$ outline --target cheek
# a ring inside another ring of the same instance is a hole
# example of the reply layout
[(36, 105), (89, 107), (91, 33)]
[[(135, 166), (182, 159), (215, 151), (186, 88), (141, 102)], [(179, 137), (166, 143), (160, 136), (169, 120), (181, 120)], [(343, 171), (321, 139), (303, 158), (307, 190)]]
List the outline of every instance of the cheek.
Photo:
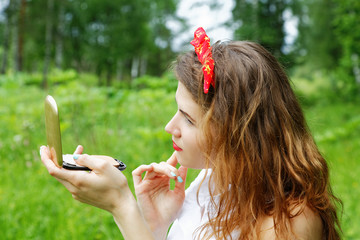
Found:
[(204, 156), (202, 150), (200, 146), (201, 142), (196, 141), (196, 136), (194, 133), (192, 136), (187, 142), (186, 146), (185, 151), (179, 153), (179, 159), (178, 159), (180, 164), (186, 167), (198, 169), (201, 169), (205, 167), (205, 163)]

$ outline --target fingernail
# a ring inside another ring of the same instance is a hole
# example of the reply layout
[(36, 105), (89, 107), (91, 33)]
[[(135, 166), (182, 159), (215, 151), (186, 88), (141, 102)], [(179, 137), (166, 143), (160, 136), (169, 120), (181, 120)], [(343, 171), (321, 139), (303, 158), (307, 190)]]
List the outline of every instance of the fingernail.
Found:
[(178, 182), (182, 183), (183, 181), (183, 180), (179, 175), (177, 178)]
[(73, 157), (73, 159), (77, 160), (80, 156), (79, 154), (74, 154)]
[(40, 155), (41, 157), (41, 146), (39, 151)]
[(170, 174), (174, 177), (176, 177), (176, 174), (174, 172), (170, 172)]

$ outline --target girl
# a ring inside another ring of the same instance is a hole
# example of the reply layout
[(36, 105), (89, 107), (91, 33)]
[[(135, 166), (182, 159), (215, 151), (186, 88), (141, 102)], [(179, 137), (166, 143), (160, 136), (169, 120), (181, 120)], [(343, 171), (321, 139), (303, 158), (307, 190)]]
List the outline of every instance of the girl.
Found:
[[(101, 157), (82, 154), (83, 149), (80, 145), (75, 152), (74, 158), (79, 164), (93, 169), (92, 173), (69, 171), (55, 166), (46, 147), (41, 147), (41, 157), (50, 174), (58, 179), (72, 194), (75, 199), (109, 211), (113, 216), (125, 239), (312, 239), (339, 239), (339, 222), (336, 211), (336, 204), (339, 200), (333, 195), (329, 183), (329, 173), (327, 165), (320, 153), (308, 129), (302, 112), (283, 69), (271, 54), (258, 44), (249, 42), (218, 42), (210, 48), (210, 42), (203, 29), (199, 27), (192, 42), (196, 50), (180, 56), (174, 66), (175, 73), (179, 82), (175, 97), (178, 105), (178, 111), (164, 129), (172, 135), (174, 153), (167, 162), (142, 165), (133, 171), (136, 200), (129, 189), (125, 176)], [(204, 169), (185, 192), (185, 183), (187, 168)], [(176, 180), (174, 190), (169, 189), (170, 178)], [(177, 162), (181, 166), (176, 169)]]

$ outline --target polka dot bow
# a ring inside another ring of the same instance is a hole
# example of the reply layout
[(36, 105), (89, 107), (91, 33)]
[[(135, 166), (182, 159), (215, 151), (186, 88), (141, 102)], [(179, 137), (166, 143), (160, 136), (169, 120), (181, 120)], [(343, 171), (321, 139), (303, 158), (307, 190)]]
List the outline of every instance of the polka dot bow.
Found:
[(195, 50), (196, 53), (200, 62), (203, 66), (202, 68), (204, 75), (204, 93), (207, 94), (210, 86), (210, 83), (214, 88), (215, 86), (214, 75), (214, 61), (212, 57), (211, 47), (210, 44), (210, 40), (205, 31), (202, 27), (199, 27), (194, 33), (194, 38), (190, 43), (194, 46)]

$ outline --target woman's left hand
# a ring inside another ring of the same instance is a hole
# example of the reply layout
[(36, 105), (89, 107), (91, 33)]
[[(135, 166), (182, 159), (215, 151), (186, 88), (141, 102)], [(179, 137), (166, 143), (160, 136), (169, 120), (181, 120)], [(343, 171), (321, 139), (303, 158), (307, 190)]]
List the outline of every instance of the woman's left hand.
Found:
[[(135, 191), (138, 203), (144, 218), (157, 239), (164, 239), (171, 223), (173, 222), (181, 208), (185, 197), (185, 181), (187, 172), (187, 168), (182, 166), (178, 169), (175, 168), (178, 162), (175, 152), (166, 162), (157, 163), (153, 163), (149, 165), (142, 165), (133, 171), (133, 176)], [(176, 179), (174, 189), (170, 189), (170, 179)], [(146, 173), (144, 177), (141, 176), (145, 171)]]

